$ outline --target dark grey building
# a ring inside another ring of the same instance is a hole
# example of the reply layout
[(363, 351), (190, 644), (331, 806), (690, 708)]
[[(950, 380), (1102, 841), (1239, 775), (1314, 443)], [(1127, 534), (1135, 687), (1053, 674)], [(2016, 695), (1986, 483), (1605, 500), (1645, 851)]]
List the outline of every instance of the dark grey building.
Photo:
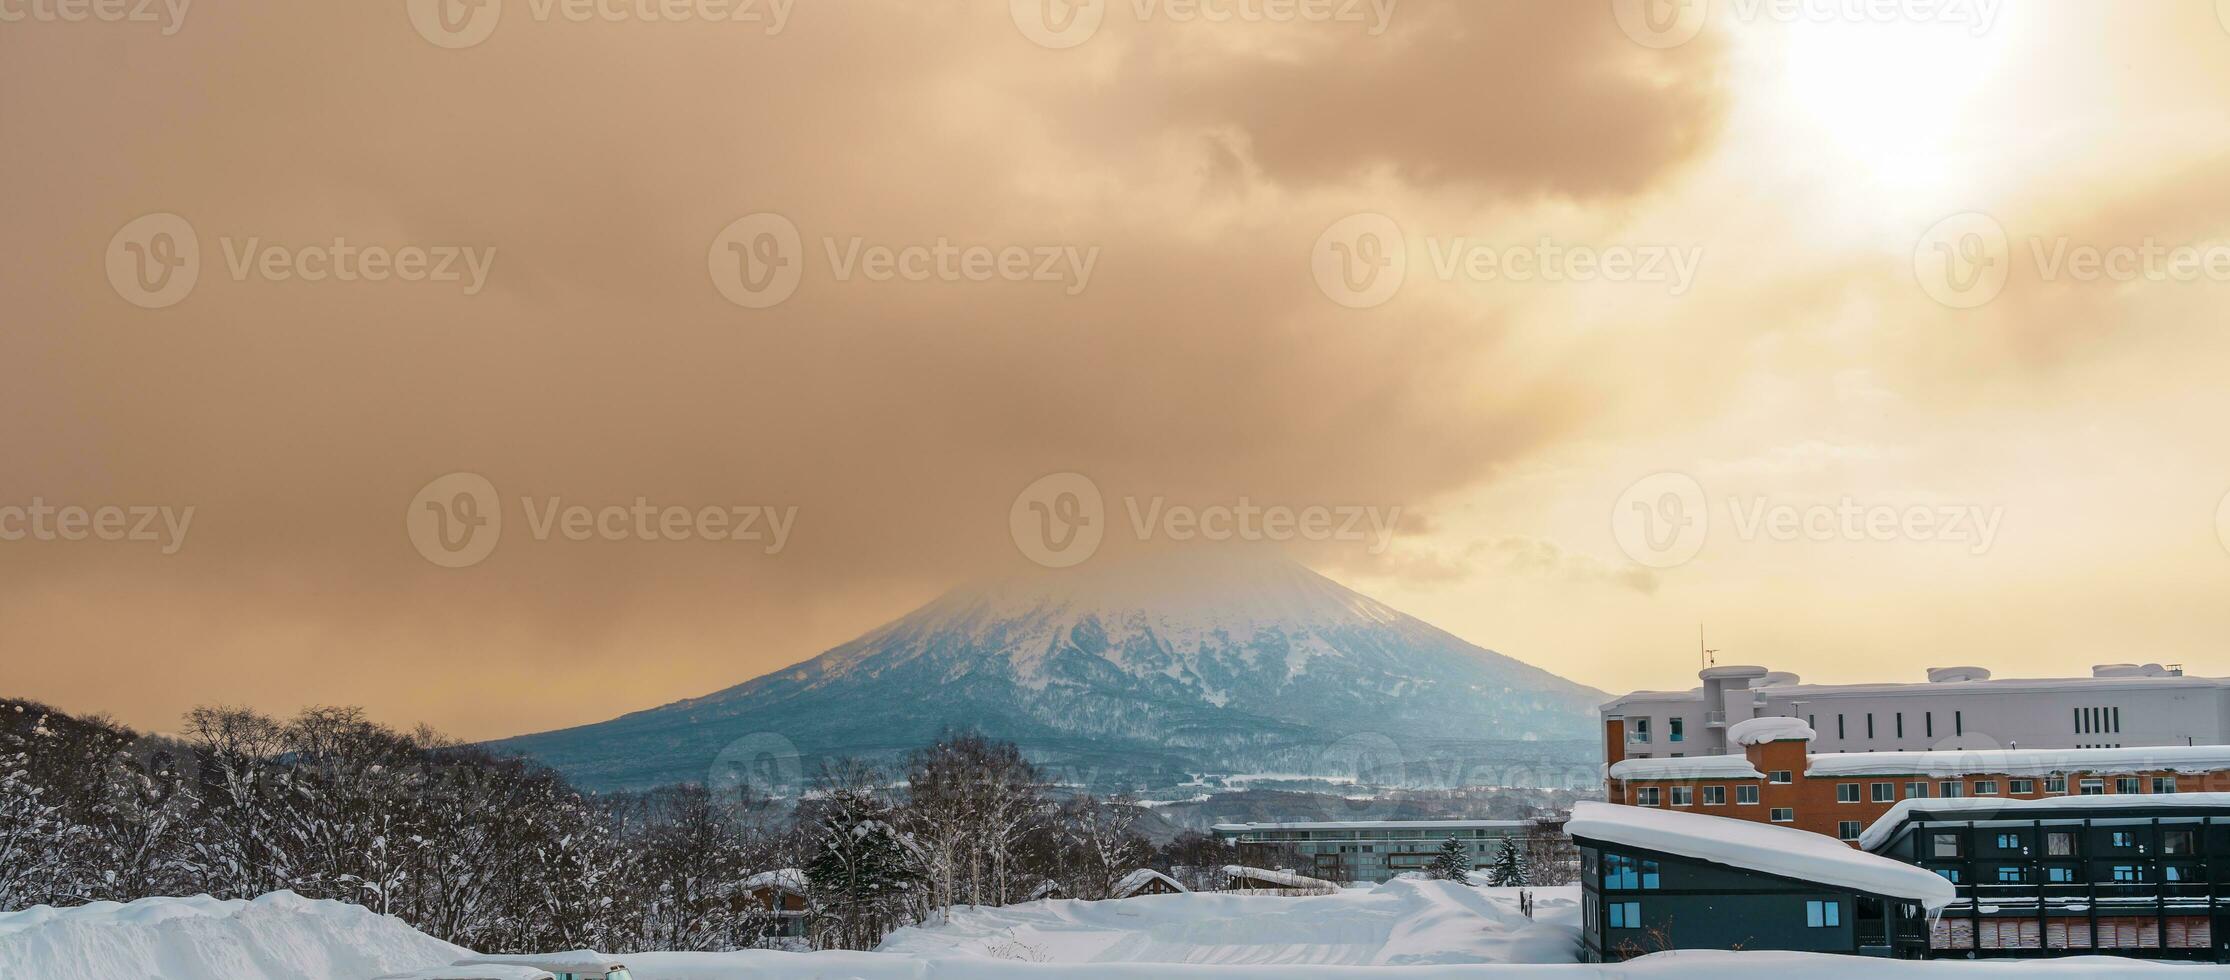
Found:
[(1589, 962), (1615, 961), (1671, 949), (1782, 950), (1918, 958), (1926, 952), (1928, 911), (1952, 900), (1952, 888), (1938, 876), (1854, 849), (1834, 839), (1805, 831), (1710, 816), (1590, 802), (1578, 805), (1568, 828), (1581, 853), (1583, 897), (1582, 948)]
[(1875, 823), (1859, 840), (1868, 850), (1933, 872), (1956, 885), (1957, 897), (1932, 925), (1928, 937), (1929, 957), (2039, 957), (2092, 954), (2230, 962), (2230, 810), (2230, 794), (2135, 793), (2010, 801), (1973, 798), (1906, 801)]

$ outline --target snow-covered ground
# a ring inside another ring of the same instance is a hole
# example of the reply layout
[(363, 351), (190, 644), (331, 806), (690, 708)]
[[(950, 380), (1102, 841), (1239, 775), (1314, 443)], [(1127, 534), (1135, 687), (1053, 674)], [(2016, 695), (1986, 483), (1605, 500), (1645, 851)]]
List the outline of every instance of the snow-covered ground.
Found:
[(126, 904), (100, 903), (63, 910), (41, 906), (0, 915), (0, 980), (355, 980), (450, 962), (470, 952), (424, 935), (399, 920), (342, 902), (306, 900), (290, 892), (277, 892), (252, 901), (221, 901), (205, 897), (147, 899)]
[[(2220, 968), (2100, 958), (2018, 962), (1897, 962), (1812, 954), (1691, 952), (1660, 954), (1627, 964), (1594, 966), (1571, 963), (1576, 890), (1541, 889), (1536, 921), (1517, 914), (1515, 891), (1401, 880), (1329, 896), (1297, 898), (1211, 894), (1157, 896), (1094, 903), (1055, 900), (998, 909), (962, 910), (942, 924), (896, 932), (878, 953), (638, 953), (621, 956), (638, 980), (1349, 980), (1873, 980), (2072, 980), (2219, 975)], [(279, 893), (252, 902), (170, 899), (0, 914), (0, 980), (365, 980), (383, 974), (438, 966), (471, 954), (360, 908)]]

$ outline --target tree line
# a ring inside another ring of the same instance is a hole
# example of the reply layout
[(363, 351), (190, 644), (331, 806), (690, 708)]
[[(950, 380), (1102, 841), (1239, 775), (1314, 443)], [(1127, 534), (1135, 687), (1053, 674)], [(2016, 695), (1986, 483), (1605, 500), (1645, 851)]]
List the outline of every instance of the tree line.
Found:
[(1080, 794), (1056, 795), (1045, 776), (1012, 745), (958, 732), (913, 753), (892, 773), (856, 761), (826, 764), (802, 800), (782, 804), (744, 789), (722, 792), (692, 784), (643, 793), (584, 795), (548, 768), (447, 739), (428, 729), (403, 732), (372, 722), (359, 707), (312, 707), (284, 720), (229, 706), (194, 709), (174, 736), (147, 736), (102, 718), (75, 718), (33, 702), (0, 700), (0, 910), (179, 895), (249, 898), (281, 889), (360, 904), (442, 939), (488, 953), (569, 949), (718, 951), (793, 942), (772, 935), (776, 913), (741, 887), (756, 871), (802, 869), (812, 946), (865, 950), (897, 926), (926, 921), (955, 904), (1001, 905), (1054, 893), (1084, 899), (1106, 898), (1129, 871), (1154, 865), (1183, 877), (1237, 860), (1228, 844), (1191, 833), (1157, 849), (1137, 830), (1142, 808)]

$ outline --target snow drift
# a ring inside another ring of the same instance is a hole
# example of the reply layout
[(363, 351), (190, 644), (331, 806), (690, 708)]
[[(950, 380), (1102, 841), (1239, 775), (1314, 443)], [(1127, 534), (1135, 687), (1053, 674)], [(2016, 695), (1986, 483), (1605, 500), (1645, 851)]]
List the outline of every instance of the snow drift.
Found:
[(342, 902), (305, 899), (291, 892), (276, 892), (251, 901), (196, 898), (151, 898), (124, 904), (109, 902), (59, 909), (43, 905), (0, 915), (0, 979), (23, 980), (353, 980), (446, 964), (470, 952), (416, 931), (399, 920)]

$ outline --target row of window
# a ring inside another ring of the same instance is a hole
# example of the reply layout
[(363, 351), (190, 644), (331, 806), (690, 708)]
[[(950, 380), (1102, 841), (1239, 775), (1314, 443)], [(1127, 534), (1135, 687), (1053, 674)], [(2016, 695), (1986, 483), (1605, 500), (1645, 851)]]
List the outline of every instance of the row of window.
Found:
[[(1892, 717), (1894, 738), (1901, 740), (1906, 737), (1905, 717), (1903, 712), (1895, 712)], [(1875, 715), (1870, 712), (1862, 715), (1866, 740), (1874, 740), (1877, 736)], [(1934, 738), (1937, 731), (1933, 711), (1923, 713), (1923, 736), (1929, 738)], [(1837, 739), (1846, 741), (1850, 738), (1846, 716), (1838, 713), (1835, 717)], [(1954, 710), (1952, 716), (1954, 735), (1964, 735), (1963, 712)], [(1815, 732), (1819, 730), (1817, 715), (1807, 715), (1807, 723)]]
[[(2194, 829), (2165, 828), (2161, 833), (2161, 853), (2170, 856), (2195, 854), (2196, 839)], [(2043, 855), (2047, 857), (2076, 857), (2076, 831), (2045, 831)], [(1955, 832), (1934, 832), (1930, 836), (1933, 857), (1962, 857), (1963, 836)], [(2140, 830), (2111, 830), (2107, 837), (2109, 848), (2142, 851), (2146, 847)], [(2028, 853), (2029, 846), (2019, 831), (2002, 831), (1994, 834), (1993, 843), (2000, 850)]]
[[(2085, 880), (2075, 865), (2044, 866), (2041, 880), (2030, 875), (2028, 865), (2003, 865), (1995, 867), (1987, 883), (2005, 885), (2032, 884), (2084, 884)], [(2143, 884), (2149, 882), (2147, 865), (2112, 865), (2109, 870), (2109, 881), (2118, 884)], [(2204, 880), (2202, 871), (2197, 865), (2161, 865), (2161, 883), (2175, 883)], [(1965, 884), (1964, 875), (1960, 869), (1937, 868), (1935, 873), (1954, 884)]]
[[(2122, 731), (2119, 707), (2073, 708), (2074, 731), (2078, 734), (2118, 733)], [(1651, 718), (1629, 718), (1628, 741), (1647, 744), (1652, 741)], [(1684, 742), (1684, 718), (1667, 718), (1667, 742)], [(1864, 734), (1867, 741), (1877, 738), (1876, 715), (1870, 712), (1863, 715)], [(1892, 717), (1893, 737), (1901, 740), (1906, 737), (1904, 712), (1895, 712)], [(1839, 714), (1835, 716), (1837, 739), (1845, 741), (1850, 739), (1847, 715)], [(1936, 726), (1933, 712), (1923, 712), (1923, 737), (1934, 738)], [(1952, 728), (1955, 736), (1964, 734), (1963, 710), (1952, 712)], [(1818, 731), (1817, 715), (1807, 715), (1807, 725)]]
[(2079, 734), (2106, 733), (2121, 733), (2121, 720), (2118, 707), (2074, 708), (2074, 731)]
[[(1615, 929), (1643, 929), (1640, 901), (1605, 902), (1606, 926)], [(1837, 900), (1809, 901), (1805, 903), (1806, 927), (1811, 928), (1836, 928), (1840, 926), (1841, 912), (1841, 902)]]
[[(1836, 784), (1838, 804), (1891, 803), (1898, 801), (1897, 783), (1884, 781), (1867, 784), (1844, 782)], [(2112, 777), (2115, 795), (2177, 794), (2179, 785), (2175, 776), (2153, 776), (2148, 780), (2135, 776)], [(1903, 797), (1913, 799), (1967, 797), (1971, 784), (1963, 780), (1945, 780), (1937, 782), (1915, 781), (1903, 783)], [(1699, 790), (1703, 807), (1726, 805), (1726, 786), (1670, 786), (1670, 807), (1696, 806)], [(1635, 788), (1635, 805), (1653, 807), (1666, 805), (1666, 788), (1644, 786)], [(2031, 778), (2004, 779), (2004, 794), (2018, 796), (2037, 795), (2038, 780)], [(2001, 781), (1995, 778), (1973, 779), (1970, 790), (1974, 796), (1995, 796), (2001, 794)], [(2105, 795), (2107, 786), (2106, 777), (2078, 779), (2077, 795)], [(2067, 795), (2069, 781), (2066, 775), (2054, 775), (2043, 778), (2043, 795)], [(1736, 805), (1757, 805), (1760, 800), (1757, 784), (1735, 785)], [(1770, 783), (1781, 784), (1791, 782), (1788, 770), (1768, 773)], [(1868, 799), (1861, 801), (1862, 785)]]

